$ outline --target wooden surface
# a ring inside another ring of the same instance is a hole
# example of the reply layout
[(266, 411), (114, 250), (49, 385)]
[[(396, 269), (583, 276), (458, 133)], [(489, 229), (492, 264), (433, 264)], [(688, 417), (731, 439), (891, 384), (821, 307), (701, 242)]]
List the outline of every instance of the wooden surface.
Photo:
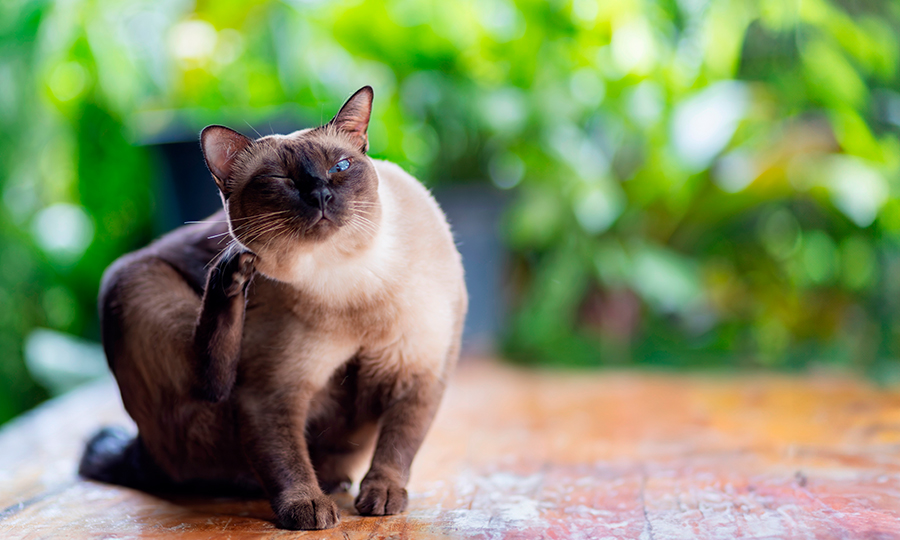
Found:
[(433, 429), (413, 468), (408, 512), (386, 519), (355, 517), (349, 496), (338, 500), (344, 512), (339, 529), (294, 534), (274, 528), (267, 502), (226, 499), (163, 499), (127, 489), (79, 480), (73, 471), (85, 437), (102, 424), (127, 422), (114, 387), (107, 382), (66, 395), (0, 430), (0, 538), (333, 538), (337, 539), (402, 538), (618, 538), (659, 540), (689, 538), (900, 538), (900, 391), (883, 391), (846, 377), (793, 378), (776, 376), (727, 377), (611, 373), (537, 374), (481, 361), (462, 364)]

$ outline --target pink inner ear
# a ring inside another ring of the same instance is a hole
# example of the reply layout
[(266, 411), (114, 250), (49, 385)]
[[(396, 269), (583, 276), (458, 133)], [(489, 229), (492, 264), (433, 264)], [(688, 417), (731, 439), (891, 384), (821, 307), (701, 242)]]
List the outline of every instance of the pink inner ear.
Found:
[(373, 95), (371, 87), (366, 86), (355, 93), (342, 107), (339, 112), (331, 122), (337, 129), (346, 133), (355, 139), (365, 152), (368, 148), (368, 142), (366, 133), (370, 118)]
[(219, 181), (223, 181), (231, 175), (234, 162), (233, 158), (250, 144), (250, 140), (237, 132), (221, 126), (210, 126), (203, 131), (201, 138), (205, 158), (210, 171), (216, 176)]
[(358, 123), (349, 123), (339, 124), (338, 127), (340, 130), (355, 138), (366, 138), (367, 124), (363, 124), (356, 122)]
[(368, 123), (368, 118), (363, 118), (356, 116), (345, 117), (337, 118), (335, 122), (337, 129), (351, 136), (361, 147), (364, 151), (368, 149), (367, 131)]

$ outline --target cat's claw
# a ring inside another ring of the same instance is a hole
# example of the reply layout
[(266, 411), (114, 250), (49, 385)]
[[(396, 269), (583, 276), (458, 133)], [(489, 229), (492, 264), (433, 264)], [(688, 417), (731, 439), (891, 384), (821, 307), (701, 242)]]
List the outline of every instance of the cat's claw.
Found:
[(397, 514), (405, 511), (408, 501), (408, 495), (406, 489), (388, 480), (376, 480), (368, 481), (364, 480), (360, 487), (360, 492), (355, 501), (355, 506), (359, 514), (365, 516), (376, 516)]
[(280, 504), (273, 505), (277, 516), (277, 524), (282, 528), (293, 530), (321, 530), (335, 527), (340, 522), (338, 507), (332, 499), (324, 495), (320, 494), (315, 496), (291, 498)]

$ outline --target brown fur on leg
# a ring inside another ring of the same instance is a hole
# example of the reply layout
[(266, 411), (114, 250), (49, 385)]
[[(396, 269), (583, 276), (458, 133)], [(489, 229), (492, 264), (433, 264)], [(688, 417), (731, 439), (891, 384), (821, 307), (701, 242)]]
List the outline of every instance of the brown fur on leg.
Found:
[(260, 395), (251, 390), (242, 389), (237, 398), (243, 445), (247, 455), (268, 496), (280, 527), (295, 530), (316, 530), (334, 527), (340, 521), (336, 504), (321, 491), (310, 459), (304, 434), (304, 428), (312, 390), (299, 388), (287, 388), (283, 390)]
[(208, 276), (193, 340), (197, 364), (197, 375), (193, 389), (194, 396), (212, 402), (221, 402), (229, 396), (236, 380), (237, 366), (240, 357), (246, 302), (246, 290), (254, 274), (254, 255), (248, 252), (242, 253), (227, 251), (216, 260)]
[[(140, 469), (145, 461), (154, 463), (172, 486), (185, 486), (192, 482), (225, 482), (251, 486), (256, 482), (236, 438), (233, 423), (233, 404), (226, 402), (214, 404), (196, 400), (190, 395), (195, 376), (192, 334), (202, 303), (197, 291), (177, 268), (164, 259), (166, 243), (161, 242), (148, 249), (122, 258), (106, 272), (101, 288), (100, 305), (104, 349), (119, 386), (124, 406), (137, 425), (142, 446), (150, 460), (129, 460)], [(112, 450), (100, 461), (97, 452), (87, 448), (91, 456), (91, 477), (102, 476), (102, 467), (120, 468), (121, 461)], [(139, 470), (127, 474), (142, 474)]]
[(407, 507), (408, 497), (405, 487), (408, 481), (412, 461), (422, 443), (435, 414), (444, 390), (444, 383), (429, 374), (415, 377), (408, 390), (389, 405), (382, 416), (378, 439), (370, 470), (360, 483), (360, 492), (354, 503), (360, 515), (390, 515), (402, 512)]

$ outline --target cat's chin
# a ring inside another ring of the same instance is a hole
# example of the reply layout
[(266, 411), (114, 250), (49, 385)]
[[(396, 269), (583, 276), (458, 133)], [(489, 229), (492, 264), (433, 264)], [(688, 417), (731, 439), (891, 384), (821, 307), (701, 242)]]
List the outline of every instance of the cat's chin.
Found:
[(312, 225), (307, 227), (297, 234), (292, 237), (288, 236), (285, 241), (279, 244), (280, 249), (296, 253), (300, 253), (310, 251), (314, 251), (321, 247), (327, 246), (334, 247), (335, 242), (340, 242), (344, 236), (340, 234), (343, 228), (340, 224), (324, 219)]
[(306, 226), (303, 237), (311, 241), (320, 241), (325, 239), (336, 232), (339, 228), (341, 226), (332, 219), (323, 216), (314, 222)]

